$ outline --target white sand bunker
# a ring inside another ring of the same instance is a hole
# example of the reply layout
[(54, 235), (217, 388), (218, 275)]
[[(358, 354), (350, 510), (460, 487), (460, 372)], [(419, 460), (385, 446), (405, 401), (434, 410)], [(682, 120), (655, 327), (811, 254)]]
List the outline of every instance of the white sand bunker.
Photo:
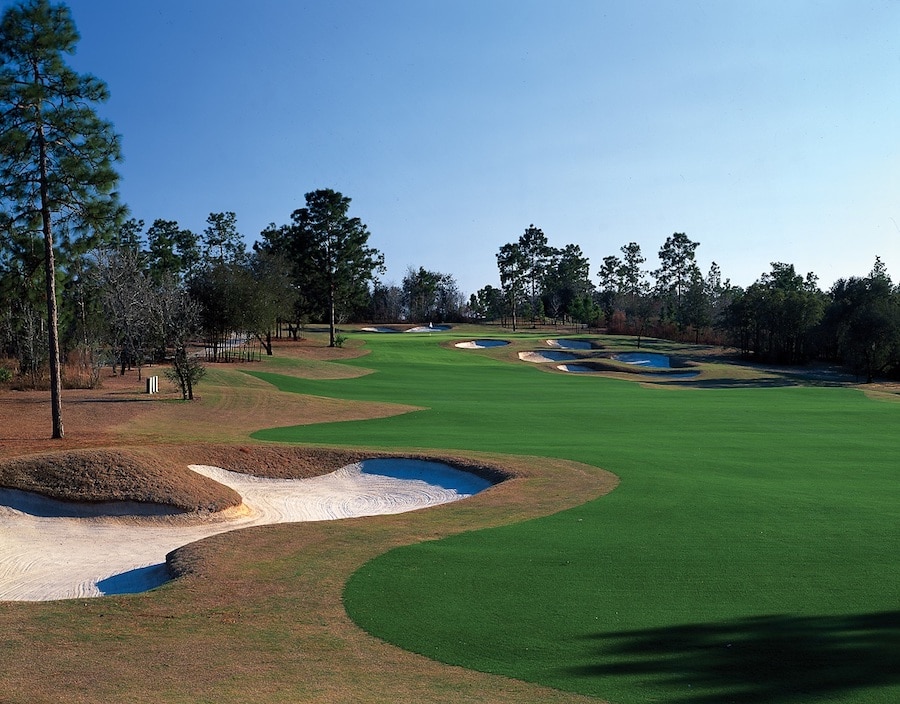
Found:
[[(265, 479), (207, 466), (191, 466), (193, 470), (235, 489), (243, 498), (241, 509), (227, 512), (220, 519), (191, 525), (148, 519), (97, 517), (97, 510), (78, 511), (72, 503), (60, 502), (17, 491), (0, 490), (0, 600), (32, 601), (102, 596), (106, 594), (136, 593), (158, 586), (168, 579), (164, 557), (174, 549), (209, 536), (251, 526), (288, 522), (311, 521), (400, 513), (459, 500), (482, 491), (492, 483), (476, 475), (451, 468), (443, 463), (405, 459), (375, 459), (350, 465), (324, 476), (298, 480)], [(119, 505), (120, 513), (133, 507)]]
[(577, 359), (577, 356), (569, 352), (561, 351), (548, 350), (544, 351), (518, 352), (518, 355), (521, 360), (534, 363), (561, 362)]
[(509, 344), (509, 342), (504, 340), (488, 339), (479, 339), (470, 341), (460, 342), (455, 344), (456, 347), (466, 349), (483, 349), (495, 347), (505, 346)]
[(563, 364), (555, 367), (560, 370), (565, 372), (578, 373), (587, 373), (597, 371), (593, 369), (584, 365), (572, 364)]
[(447, 331), (451, 329), (451, 326), (445, 325), (430, 325), (428, 326), (419, 326), (408, 329), (404, 332), (411, 333), (417, 333), (442, 332)]
[(386, 333), (399, 333), (400, 331), (394, 328), (378, 326), (379, 327), (365, 327), (360, 330), (363, 332)]
[(593, 348), (590, 342), (582, 340), (554, 339), (550, 339), (545, 341), (549, 346), (564, 349), (588, 350)]

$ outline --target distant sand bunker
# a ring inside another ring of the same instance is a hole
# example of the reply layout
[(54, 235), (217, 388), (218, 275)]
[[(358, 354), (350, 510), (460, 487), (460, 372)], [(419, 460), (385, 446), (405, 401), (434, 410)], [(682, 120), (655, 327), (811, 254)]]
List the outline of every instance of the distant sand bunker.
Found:
[(577, 356), (569, 352), (549, 350), (545, 351), (519, 352), (518, 357), (524, 361), (535, 363), (562, 362), (577, 359)]
[(450, 330), (452, 326), (444, 325), (438, 325), (436, 326), (431, 325), (427, 326), (419, 326), (408, 329), (404, 332), (411, 333), (419, 333), (442, 332)]
[(164, 565), (166, 555), (174, 549), (209, 536), (251, 526), (288, 522), (315, 521), (406, 512), (457, 500), (474, 495), (492, 484), (488, 480), (437, 462), (406, 459), (375, 459), (350, 465), (324, 476), (295, 480), (265, 479), (208, 466), (191, 466), (193, 470), (237, 490), (244, 500), (239, 511), (224, 512), (230, 516), (192, 525), (169, 523), (159, 519), (118, 519), (97, 516), (96, 509), (88, 517), (77, 515), (76, 505), (11, 490), (0, 491), (0, 600), (34, 601), (101, 596), (105, 594), (141, 592), (160, 585), (169, 578)]
[(555, 339), (550, 339), (545, 341), (549, 346), (564, 349), (588, 350), (593, 348), (591, 343), (587, 341), (581, 340)]
[(559, 370), (572, 373), (587, 373), (597, 371), (593, 369), (584, 365), (572, 364), (564, 364), (556, 366)]
[(457, 343), (454, 345), (459, 348), (468, 349), (483, 349), (495, 347), (505, 346), (509, 344), (509, 342), (504, 340), (486, 339), (481, 339), (475, 340)]

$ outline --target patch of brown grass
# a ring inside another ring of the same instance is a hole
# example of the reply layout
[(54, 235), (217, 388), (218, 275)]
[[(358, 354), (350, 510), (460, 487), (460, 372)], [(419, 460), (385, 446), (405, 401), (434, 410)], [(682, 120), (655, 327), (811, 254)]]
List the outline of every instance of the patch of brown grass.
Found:
[(75, 450), (32, 455), (0, 461), (0, 486), (35, 492), (57, 499), (81, 502), (127, 501), (167, 505), (186, 511), (218, 511), (241, 504), (241, 496), (228, 487), (189, 470), (185, 464), (174, 461), (164, 453), (143, 449)]
[(196, 402), (156, 403), (112, 428), (121, 438), (141, 437), (154, 442), (231, 442), (247, 439), (253, 431), (271, 427), (378, 418), (419, 410), (415, 407), (396, 404), (350, 401), (282, 392), (266, 382), (242, 373), (239, 366), (226, 365), (211, 368)]
[[(279, 392), (269, 384), (243, 373), (242, 369), (263, 369), (300, 375), (310, 367), (270, 366), (257, 363), (209, 365), (207, 376), (198, 387), (196, 401), (186, 403), (164, 378), (160, 382), (161, 394), (150, 396), (144, 392), (144, 383), (133, 370), (122, 377), (104, 369), (99, 389), (63, 389), (63, 420), (66, 436), (63, 440), (50, 440), (51, 428), (49, 394), (45, 391), (0, 391), (0, 458), (46, 451), (108, 446), (117, 444), (189, 442), (246, 442), (250, 433), (268, 427), (384, 417), (417, 410), (413, 407), (396, 404), (358, 402)], [(307, 343), (305, 347), (299, 343), (294, 347), (284, 346), (300, 363), (309, 356), (320, 373), (335, 375), (343, 372), (325, 359), (348, 358), (361, 352)], [(144, 368), (144, 375), (162, 375), (162, 368)], [(352, 377), (357, 370), (343, 366)]]

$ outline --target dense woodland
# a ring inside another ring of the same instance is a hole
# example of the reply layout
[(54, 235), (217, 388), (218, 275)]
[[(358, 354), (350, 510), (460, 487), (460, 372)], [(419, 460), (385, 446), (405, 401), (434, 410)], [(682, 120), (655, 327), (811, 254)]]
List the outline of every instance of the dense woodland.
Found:
[(487, 285), (467, 297), (450, 273), (410, 267), (400, 284), (383, 282), (384, 261), (361, 218), (350, 215), (350, 198), (328, 188), (311, 191), (283, 225), (271, 224), (261, 233), (240, 233), (234, 212), (210, 213), (200, 234), (162, 216), (149, 224), (131, 218), (115, 192), (120, 139), (94, 109), (108, 97), (101, 80), (72, 72), (64, 61), (79, 39), (66, 6), (31, 0), (6, 9), (0, 27), (0, 380), (24, 386), (49, 386), (57, 403), (59, 384), (96, 385), (103, 364), (124, 370), (163, 360), (173, 362), (171, 375), (188, 399), (206, 361), (226, 361), (271, 353), (272, 336), (300, 336), (309, 323), (328, 324), (331, 346), (343, 343), (337, 326), (356, 321), (424, 323), (469, 322), (499, 323), (514, 330), (545, 324), (577, 325), (640, 337), (651, 336), (731, 346), (744, 355), (776, 363), (796, 364), (818, 359), (841, 363), (867, 381), (900, 373), (900, 292), (877, 257), (868, 276), (842, 279), (823, 291), (814, 273), (799, 274), (791, 264), (776, 262), (746, 289), (731, 284), (714, 262), (705, 274), (695, 262), (699, 244), (680, 232), (667, 237), (657, 252), (660, 267), (649, 271), (639, 243), (629, 242), (593, 266), (576, 243), (553, 248), (541, 229), (532, 225), (496, 252), (499, 286)]

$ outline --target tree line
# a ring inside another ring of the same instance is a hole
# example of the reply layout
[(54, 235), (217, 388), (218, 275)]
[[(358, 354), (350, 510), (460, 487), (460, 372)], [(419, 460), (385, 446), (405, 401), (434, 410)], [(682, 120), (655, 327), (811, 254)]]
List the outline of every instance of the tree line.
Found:
[(272, 353), (272, 336), (297, 335), (308, 322), (327, 323), (332, 347), (343, 342), (336, 326), (349, 321), (396, 322), (498, 321), (515, 329), (548, 321), (602, 327), (611, 332), (733, 345), (746, 355), (782, 363), (801, 363), (814, 357), (838, 361), (868, 380), (900, 371), (900, 294), (878, 258), (868, 276), (841, 279), (827, 292), (820, 291), (815, 274), (799, 275), (791, 264), (777, 263), (746, 289), (730, 284), (714, 262), (705, 276), (695, 261), (699, 243), (676, 231), (658, 249), (659, 268), (647, 271), (640, 245), (631, 241), (603, 260), (592, 281), (592, 266), (577, 243), (553, 248), (544, 232), (532, 223), (516, 241), (502, 245), (495, 255), (500, 286), (487, 285), (466, 298), (452, 274), (409, 267), (400, 285), (382, 283), (384, 255), (369, 244), (369, 228), (349, 211), (351, 199), (329, 188), (311, 191), (284, 224), (269, 224), (248, 251), (233, 212), (209, 213), (203, 233), (195, 233), (173, 220), (157, 219), (150, 224), (131, 218), (116, 191), (121, 139), (95, 109), (109, 97), (102, 80), (74, 72), (65, 62), (80, 39), (67, 6), (44, 0), (24, 0), (5, 10), (0, 22), (0, 347), (9, 364), (0, 365), (0, 381), (15, 372), (21, 383), (50, 386), (52, 437), (62, 437), (61, 393), (64, 362), (68, 362), (68, 384), (96, 384), (101, 364), (114, 365), (121, 371), (155, 361), (172, 361), (170, 375), (188, 399), (203, 372), (203, 360), (224, 361), (251, 354)]
[(821, 290), (815, 273), (798, 274), (792, 264), (776, 262), (752, 284), (743, 289), (724, 279), (720, 268), (714, 261), (705, 276), (695, 259), (700, 243), (677, 231), (667, 238), (657, 252), (659, 266), (652, 270), (644, 267), (647, 260), (637, 242), (629, 242), (603, 260), (596, 274), (599, 285), (591, 283), (589, 264), (577, 244), (554, 249), (540, 229), (531, 224), (516, 241), (502, 245), (496, 255), (501, 287), (485, 286), (470, 297), (469, 311), (477, 319), (498, 320), (514, 327), (548, 321), (586, 325), (640, 338), (647, 336), (736, 347), (746, 357), (783, 364), (800, 364), (816, 359), (840, 363), (870, 383), (875, 377), (900, 375), (900, 287), (894, 285), (879, 256), (867, 276), (839, 279), (828, 291)]

